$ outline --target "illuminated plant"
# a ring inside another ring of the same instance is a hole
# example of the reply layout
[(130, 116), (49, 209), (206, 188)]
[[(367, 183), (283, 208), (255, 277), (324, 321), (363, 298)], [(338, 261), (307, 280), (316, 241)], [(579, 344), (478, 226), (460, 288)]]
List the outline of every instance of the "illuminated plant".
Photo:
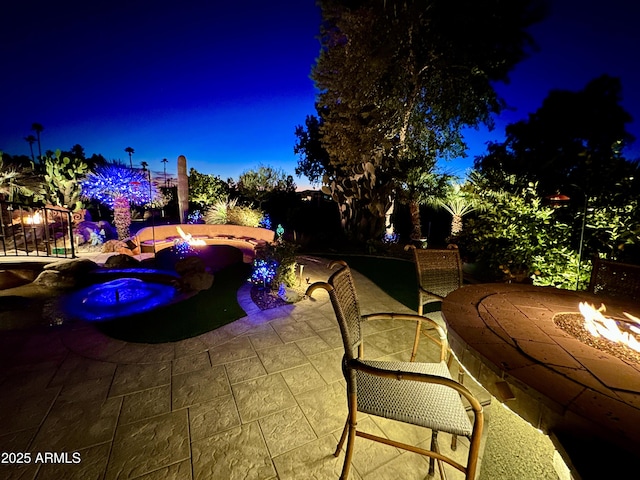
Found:
[(154, 201), (159, 194), (155, 184), (150, 184), (146, 172), (115, 165), (108, 165), (97, 168), (94, 172), (90, 172), (81, 183), (82, 196), (89, 199), (95, 199), (114, 210), (114, 220), (118, 233), (119, 240), (129, 237), (129, 227), (131, 223), (130, 206), (148, 204)]
[(272, 243), (256, 251), (257, 256), (254, 262), (253, 274), (251, 279), (253, 283), (260, 284), (264, 286), (271, 286), (272, 289), (276, 290), (282, 285), (289, 287), (293, 287), (296, 283), (297, 279), (296, 274), (298, 266), (296, 259), (296, 253), (299, 245), (286, 241), (279, 237)]
[(205, 215), (205, 221), (209, 224), (229, 224), (254, 227), (258, 227), (265, 216), (262, 211), (251, 207), (237, 205), (237, 199), (228, 200), (224, 199), (215, 202), (207, 211)]
[(78, 158), (62, 157), (60, 149), (51, 155), (41, 157), (45, 170), (44, 181), (44, 194), (46, 202), (54, 205), (66, 207), (73, 211), (83, 208), (81, 200), (81, 188), (80, 181), (88, 171), (88, 166), (83, 160)]

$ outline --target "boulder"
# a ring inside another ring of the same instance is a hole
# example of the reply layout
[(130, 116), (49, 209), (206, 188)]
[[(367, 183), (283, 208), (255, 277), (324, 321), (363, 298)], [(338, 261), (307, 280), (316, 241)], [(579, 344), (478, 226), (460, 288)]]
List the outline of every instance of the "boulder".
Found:
[(198, 291), (210, 289), (213, 283), (214, 277), (211, 273), (203, 272), (188, 272), (180, 278), (181, 289), (187, 291)]
[(121, 254), (127, 255), (132, 257), (133, 253), (124, 241), (118, 240), (109, 240), (104, 242), (102, 246), (102, 253), (110, 253), (115, 252)]
[(78, 283), (78, 279), (73, 275), (68, 274), (68, 272), (64, 273), (54, 270), (43, 270), (34, 281), (33, 284), (44, 287), (51, 288), (62, 288), (66, 289), (75, 287)]
[(206, 266), (203, 260), (196, 256), (188, 256), (190, 257), (183, 258), (176, 261), (174, 268), (177, 274), (182, 276), (188, 273), (202, 273), (206, 272)]
[(98, 264), (87, 258), (78, 258), (80, 259), (65, 260), (49, 263), (42, 268), (45, 270), (53, 270), (68, 275), (86, 274), (100, 268)]
[(126, 268), (138, 268), (140, 262), (132, 256), (125, 254), (117, 254), (119, 255), (114, 255), (108, 258), (104, 264), (105, 268), (115, 268), (119, 269)]

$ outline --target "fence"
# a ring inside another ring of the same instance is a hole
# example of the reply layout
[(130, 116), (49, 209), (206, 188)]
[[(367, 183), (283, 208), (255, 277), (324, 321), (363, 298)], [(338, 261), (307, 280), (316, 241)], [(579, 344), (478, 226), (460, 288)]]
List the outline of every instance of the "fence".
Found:
[(0, 202), (0, 256), (38, 256), (68, 258), (75, 258), (75, 251), (72, 233), (72, 219), (71, 212), (61, 207), (56, 207), (51, 205), (39, 207), (10, 202)]

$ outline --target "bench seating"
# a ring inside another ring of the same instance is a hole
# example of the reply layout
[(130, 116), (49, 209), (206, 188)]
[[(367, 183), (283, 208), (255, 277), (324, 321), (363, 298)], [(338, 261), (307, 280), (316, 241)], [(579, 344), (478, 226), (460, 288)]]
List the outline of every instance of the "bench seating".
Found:
[(274, 240), (275, 232), (264, 228), (233, 225), (187, 224), (174, 224), (142, 228), (130, 239), (133, 244), (132, 250), (134, 254), (151, 253), (173, 246), (175, 241), (181, 239), (178, 227), (186, 234), (191, 235), (193, 239), (204, 240), (207, 245), (228, 245), (241, 249), (245, 263), (251, 263), (255, 257), (255, 251)]

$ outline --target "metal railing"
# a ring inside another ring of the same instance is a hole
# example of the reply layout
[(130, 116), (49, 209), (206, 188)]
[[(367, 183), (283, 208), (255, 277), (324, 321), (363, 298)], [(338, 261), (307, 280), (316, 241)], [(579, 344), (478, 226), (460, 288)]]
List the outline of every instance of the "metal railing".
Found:
[(0, 201), (0, 256), (36, 256), (70, 258), (76, 258), (72, 232), (72, 215), (70, 211), (61, 207), (49, 206), (34, 206), (11, 202)]

